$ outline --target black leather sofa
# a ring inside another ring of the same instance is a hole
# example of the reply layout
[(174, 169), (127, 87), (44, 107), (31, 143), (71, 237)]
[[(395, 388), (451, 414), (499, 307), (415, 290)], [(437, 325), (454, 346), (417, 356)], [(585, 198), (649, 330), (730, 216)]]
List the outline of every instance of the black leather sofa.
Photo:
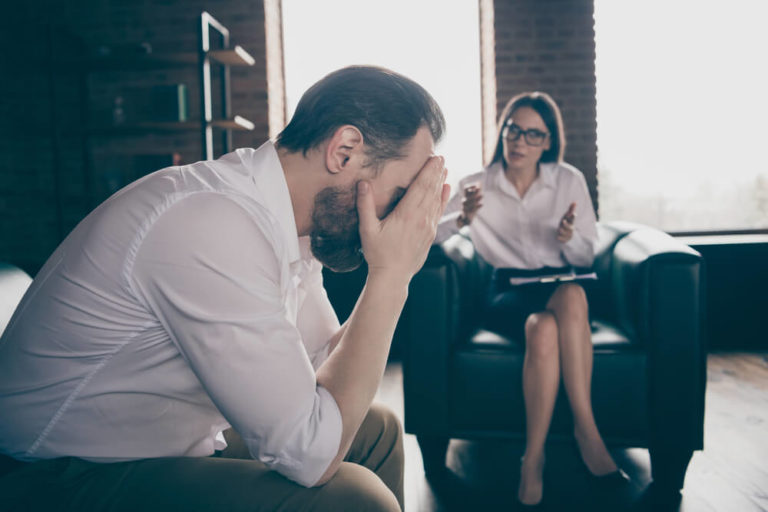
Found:
[[(682, 488), (685, 472), (693, 451), (703, 449), (704, 402), (706, 378), (706, 355), (703, 332), (703, 260), (696, 251), (658, 230), (633, 223), (599, 223), (599, 241), (594, 267), (599, 279), (588, 290), (594, 349), (592, 396), (597, 425), (609, 447), (645, 447), (650, 449), (653, 478), (657, 488), (676, 491)], [(480, 314), (492, 268), (477, 254), (470, 239), (459, 233), (441, 245), (433, 246), (425, 265), (411, 283), (407, 317), (408, 343), (403, 353), (405, 430), (418, 436), (421, 442), (433, 438), (497, 438), (522, 439), (525, 435), (525, 417), (522, 387), (523, 341), (508, 339), (483, 329)], [(560, 389), (548, 440), (571, 440), (573, 428), (565, 391)]]

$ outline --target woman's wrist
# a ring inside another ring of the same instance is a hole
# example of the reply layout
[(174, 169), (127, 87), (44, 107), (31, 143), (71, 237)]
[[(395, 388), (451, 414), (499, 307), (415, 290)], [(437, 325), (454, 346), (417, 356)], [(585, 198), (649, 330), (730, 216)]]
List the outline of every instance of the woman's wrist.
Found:
[(456, 220), (457, 225), (459, 229), (469, 225), (471, 221), (462, 211), (458, 216)]

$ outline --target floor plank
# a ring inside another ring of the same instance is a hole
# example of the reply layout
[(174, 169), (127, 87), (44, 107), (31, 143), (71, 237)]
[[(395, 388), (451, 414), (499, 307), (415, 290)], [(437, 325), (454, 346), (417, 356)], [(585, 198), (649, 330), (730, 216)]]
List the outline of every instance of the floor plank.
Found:
[[(714, 353), (709, 355), (705, 423), (705, 450), (695, 454), (689, 466), (680, 503), (665, 509), (680, 512), (768, 512), (768, 352), (753, 353)], [(440, 512), (458, 510), (511, 510), (519, 474), (519, 461), (523, 448), (519, 442), (451, 440), (447, 462), (456, 477), (448, 492), (436, 494), (424, 477), (420, 452), (414, 435), (406, 435), (405, 501), (408, 512)], [(660, 510), (648, 501), (647, 488), (650, 482), (650, 462), (647, 449), (611, 450), (616, 462), (632, 477), (632, 484), (620, 494), (608, 497), (598, 494), (591, 488), (578, 458), (569, 446), (552, 444), (547, 447), (547, 468), (545, 474), (545, 490), (551, 510), (626, 510), (631, 511)], [(390, 407), (403, 419), (402, 366), (398, 361), (388, 365), (377, 399)]]

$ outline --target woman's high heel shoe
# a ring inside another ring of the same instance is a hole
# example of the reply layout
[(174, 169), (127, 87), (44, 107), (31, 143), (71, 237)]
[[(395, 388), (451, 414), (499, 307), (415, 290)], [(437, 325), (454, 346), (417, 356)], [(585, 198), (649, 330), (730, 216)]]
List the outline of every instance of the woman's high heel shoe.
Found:
[(581, 467), (588, 477), (590, 482), (595, 486), (607, 489), (618, 488), (623, 486), (631, 482), (630, 478), (623, 470), (619, 468), (612, 472), (602, 475), (595, 475), (587, 466), (582, 457), (581, 453), (577, 444), (573, 444), (574, 451), (581, 464)]

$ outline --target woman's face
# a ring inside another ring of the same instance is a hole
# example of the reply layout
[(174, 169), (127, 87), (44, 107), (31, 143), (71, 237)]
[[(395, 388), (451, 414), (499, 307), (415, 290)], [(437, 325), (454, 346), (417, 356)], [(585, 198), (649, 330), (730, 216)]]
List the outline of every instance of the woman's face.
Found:
[(540, 115), (530, 107), (520, 107), (511, 114), (502, 132), (503, 155), (508, 169), (521, 170), (535, 168), (539, 161), (543, 152), (551, 148), (551, 135)]

